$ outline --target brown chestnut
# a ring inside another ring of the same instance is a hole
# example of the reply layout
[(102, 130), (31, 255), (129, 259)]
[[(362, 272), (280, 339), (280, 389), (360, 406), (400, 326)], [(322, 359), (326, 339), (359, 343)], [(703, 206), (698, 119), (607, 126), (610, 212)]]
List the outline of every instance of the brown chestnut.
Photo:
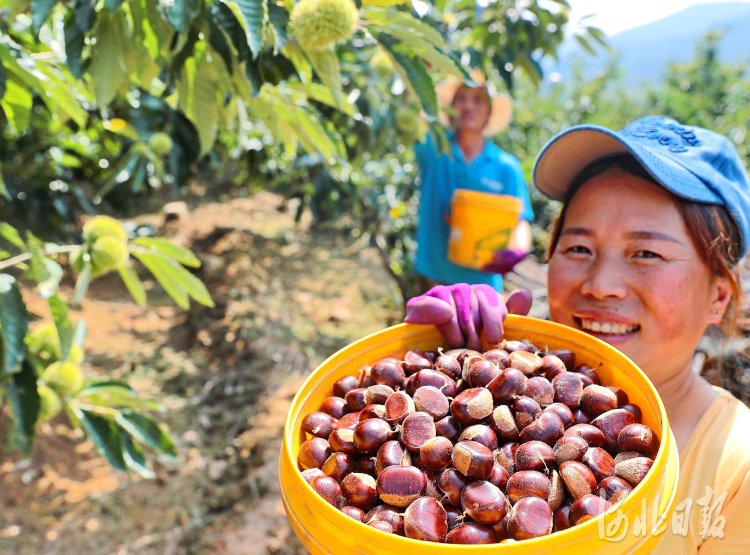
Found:
[(440, 355), (436, 360), (434, 364), (434, 369), (444, 374), (453, 380), (460, 379), (462, 367), (455, 358), (444, 355)]
[(565, 364), (558, 356), (552, 354), (548, 354), (542, 358), (542, 364), (539, 371), (543, 372), (547, 380), (552, 381), (557, 375), (568, 371)]
[(512, 475), (515, 471), (515, 458), (520, 445), (514, 441), (506, 443), (494, 453), (495, 455), (495, 461), (502, 466)]
[(456, 385), (454, 381), (443, 373), (433, 370), (423, 370), (414, 374), (413, 386), (415, 391), (421, 387), (427, 386), (431, 386), (435, 387), (447, 397), (455, 397), (455, 389)]
[(626, 451), (619, 453), (615, 456), (614, 461), (615, 465), (616, 465), (623, 461), (637, 457), (643, 456), (642, 454), (635, 451)]
[(615, 476), (610, 476), (601, 481), (598, 487), (597, 494), (601, 497), (609, 501), (613, 505), (617, 504), (625, 498), (632, 491), (632, 487), (624, 480)]
[(345, 502), (341, 487), (334, 479), (327, 476), (318, 476), (310, 482), (311, 487), (327, 502), (338, 509), (344, 506)]
[(487, 384), (487, 388), (490, 392), (495, 402), (500, 403), (511, 403), (517, 398), (525, 393), (527, 381), (528, 380), (522, 372), (516, 369), (508, 368)]
[(546, 500), (549, 496), (551, 485), (551, 481), (548, 477), (541, 473), (536, 471), (519, 471), (510, 476), (506, 489), (509, 498), (512, 503), (516, 503), (521, 499), (532, 496)]
[(341, 483), (341, 488), (348, 504), (359, 508), (366, 511), (373, 507), (377, 502), (378, 498), (378, 492), (375, 479), (367, 474), (356, 473), (352, 473), (345, 476)]
[(460, 508), (449, 505), (443, 505), (446, 512), (448, 529), (449, 531), (455, 528), (463, 523), (464, 518), (462, 510)]
[(382, 471), (378, 476), (376, 484), (378, 493), (382, 501), (388, 504), (398, 507), (406, 507), (413, 501), (424, 494), (426, 487), (426, 478), (423, 472), (414, 466), (389, 466)]
[(440, 474), (440, 471), (433, 471), (428, 469), (424, 469), (423, 473), (426, 479), (426, 484), (425, 495), (432, 497), (440, 501), (444, 499), (444, 496), (440, 490), (437, 484), (437, 480)]
[(431, 497), (423, 497), (418, 499), (409, 505), (405, 512), (404, 521), (404, 530), (406, 537), (413, 539), (441, 543), (445, 542), (447, 534), (447, 517), (445, 511), (438, 501)]
[(445, 494), (450, 504), (459, 508), (461, 504), (460, 499), (461, 491), (471, 481), (454, 468), (448, 468), (441, 473), (437, 482), (439, 489)]
[(551, 383), (547, 378), (539, 376), (535, 376), (528, 379), (524, 395), (533, 399), (541, 406), (545, 406), (553, 403), (554, 391)]
[(395, 391), (389, 386), (380, 384), (376, 384), (367, 388), (364, 395), (366, 405), (377, 404), (384, 404), (387, 400)]
[(574, 526), (595, 518), (610, 508), (611, 504), (607, 501), (596, 495), (590, 494), (577, 499), (571, 506), (568, 517), (570, 523)]
[(622, 429), (618, 436), (618, 443), (621, 449), (628, 451), (636, 451), (641, 453), (650, 458), (654, 458), (659, 451), (660, 443), (659, 439), (650, 427), (641, 424), (635, 423), (627, 426)]
[(347, 403), (342, 397), (329, 397), (322, 402), (320, 409), (320, 411), (328, 414), (337, 420), (343, 417), (349, 410)]
[(459, 441), (454, 447), (452, 455), (452, 461), (455, 468), (465, 476), (471, 480), (486, 480), (491, 474), (494, 463), (493, 453), (485, 446), (480, 443), (473, 441)]
[(560, 465), (567, 461), (581, 461), (589, 448), (588, 443), (582, 437), (573, 435), (568, 436), (564, 435), (556, 443), (553, 448), (555, 455), (555, 462)]
[(480, 544), (491, 544), (496, 542), (495, 537), (491, 528), (475, 522), (470, 522), (459, 525), (448, 533), (446, 539), (446, 543), (451, 544), (475, 545)]
[(484, 358), (489, 361), (495, 363), (500, 369), (504, 369), (508, 367), (510, 363), (509, 357), (509, 353), (501, 349), (492, 349), (483, 353)]
[(515, 457), (515, 467), (516, 471), (521, 471), (536, 470), (541, 472), (548, 473), (552, 464), (555, 460), (555, 455), (553, 449), (547, 444), (538, 440), (533, 440), (522, 444), (518, 447)]
[(355, 463), (346, 453), (332, 453), (330, 457), (327, 459), (322, 468), (323, 473), (340, 483), (347, 475), (355, 471)]
[(516, 399), (513, 406), (515, 411), (515, 419), (518, 429), (521, 431), (527, 426), (534, 422), (538, 415), (541, 414), (541, 408), (538, 403), (529, 397), (521, 396)]
[(459, 441), (475, 441), (484, 445), (491, 451), (493, 451), (497, 448), (498, 442), (496, 435), (490, 427), (482, 424), (477, 424), (468, 427), (462, 432), (459, 438)]
[(359, 412), (359, 420), (361, 421), (369, 419), (385, 419), (385, 405), (381, 404), (372, 404), (367, 406)]
[(585, 387), (581, 396), (580, 404), (582, 409), (588, 414), (596, 416), (617, 408), (618, 403), (616, 394), (606, 387), (594, 384)]
[(559, 532), (567, 529), (571, 527), (569, 520), (569, 513), (571, 506), (571, 504), (567, 505), (564, 505), (555, 511), (553, 520), (554, 526), (554, 531)]
[(374, 453), (387, 441), (395, 439), (396, 434), (391, 428), (390, 424), (384, 420), (378, 419), (368, 419), (359, 422), (354, 429), (353, 440), (358, 450), (362, 453)]
[(412, 398), (407, 392), (399, 391), (390, 396), (385, 403), (385, 419), (390, 422), (395, 423), (401, 423), (409, 415), (416, 411), (415, 405)]
[(614, 461), (611, 455), (603, 449), (594, 447), (588, 449), (581, 462), (589, 468), (593, 474), (597, 482), (597, 483), (610, 476), (614, 476)]
[(350, 412), (346, 414), (336, 421), (335, 425), (335, 429), (349, 429), (353, 430), (356, 425), (360, 422), (361, 411), (356, 412)]
[(312, 468), (321, 468), (332, 452), (332, 447), (328, 440), (315, 437), (302, 443), (298, 452), (298, 463), (302, 471)]
[(405, 381), (404, 363), (394, 358), (385, 358), (374, 364), (370, 370), (370, 374), (375, 384), (380, 384), (385, 385), (395, 390), (402, 389)]
[(429, 358), (426, 353), (420, 350), (409, 350), (404, 356), (403, 368), (404, 368), (407, 374), (412, 375), (422, 370), (431, 369), (433, 368), (433, 362)]
[(547, 351), (547, 355), (552, 355), (557, 357), (565, 364), (566, 370), (571, 371), (575, 368), (576, 364), (576, 355), (574, 351), (566, 349), (559, 349), (555, 350), (551, 350)]
[(560, 476), (568, 492), (576, 499), (578, 499), (589, 494), (593, 494), (596, 490), (597, 482), (591, 470), (582, 463), (575, 461), (568, 461), (560, 465)]
[(601, 447), (605, 445), (605, 438), (601, 430), (590, 424), (576, 424), (565, 431), (563, 436), (577, 436), (582, 438), (592, 447)]
[(399, 508), (386, 504), (381, 504), (368, 511), (364, 519), (364, 523), (370, 523), (378, 521), (388, 522), (392, 527), (394, 533), (402, 536), (404, 535), (403, 524), (403, 517)]
[(547, 535), (551, 533), (552, 529), (552, 518), (553, 514), (551, 509), (546, 501), (537, 497), (527, 497), (518, 501), (514, 506), (508, 521), (508, 532), (511, 538), (518, 541)]
[(591, 424), (592, 418), (582, 410), (578, 409), (573, 412), (574, 418), (576, 424)]
[(589, 366), (585, 364), (581, 364), (576, 367), (573, 371), (583, 375), (590, 379), (595, 385), (602, 385), (601, 380), (595, 370)]
[(520, 442), (525, 443), (531, 441), (540, 441), (552, 446), (563, 436), (564, 430), (563, 424), (555, 413), (549, 412), (547, 413), (541, 412), (532, 423), (531, 423), (520, 431)]
[(422, 462), (427, 469), (434, 471), (439, 471), (448, 467), (452, 459), (453, 445), (451, 441), (444, 437), (440, 436), (436, 436), (425, 441), (420, 448), (420, 457)]
[(302, 476), (308, 484), (316, 477), (321, 476), (325, 476), (325, 473), (321, 469), (315, 468), (310, 468), (301, 472)]
[(349, 375), (338, 379), (334, 382), (333, 387), (333, 393), (335, 397), (344, 398), (347, 392), (348, 392), (359, 387), (359, 381), (355, 376)]
[(491, 393), (485, 388), (472, 388), (463, 392), (453, 399), (450, 408), (452, 416), (463, 426), (468, 426), (479, 423), (490, 415), (493, 409), (493, 399)]
[(404, 465), (408, 466), (412, 463), (409, 451), (403, 448), (399, 441), (392, 440), (384, 443), (378, 450), (375, 460), (375, 471), (378, 476), (386, 467), (397, 465)]
[(326, 439), (335, 428), (335, 421), (333, 417), (326, 413), (322, 412), (313, 412), (306, 415), (303, 419), (301, 425), (302, 429), (314, 436)]
[(554, 511), (560, 507), (565, 499), (566, 491), (559, 473), (555, 470), (552, 470), (550, 478), (550, 491), (547, 498), (547, 501), (553, 511)]
[(498, 522), (506, 516), (509, 506), (505, 496), (498, 487), (487, 481), (473, 481), (465, 487), (461, 493), (461, 505), (465, 514), (480, 524), (490, 525)]
[(429, 439), (436, 436), (434, 421), (430, 415), (424, 412), (415, 412), (406, 417), (403, 422), (400, 437), (403, 444), (411, 451), (418, 452), (423, 444)]
[(404, 390), (409, 396), (413, 395), (417, 388), (415, 384), (414, 375), (407, 377), (405, 381)]
[(633, 403), (629, 403), (619, 408), (621, 408), (631, 413), (634, 417), (636, 423), (642, 423), (642, 412), (639, 406)]
[(353, 412), (360, 411), (369, 404), (365, 399), (365, 395), (367, 388), (361, 387), (350, 391), (346, 393), (345, 398), (349, 410)]
[(615, 394), (617, 398), (617, 408), (622, 408), (629, 403), (629, 398), (626, 392), (622, 389), (617, 387), (611, 386), (606, 387)]
[(450, 416), (446, 416), (435, 423), (436, 433), (437, 435), (445, 437), (454, 443), (457, 442), (462, 430), (460, 425), (454, 417)]
[(541, 368), (542, 364), (542, 358), (531, 352), (525, 351), (516, 351), (509, 354), (510, 367), (520, 370), (524, 375), (529, 376)]
[(509, 353), (520, 351), (528, 351), (528, 345), (522, 341), (508, 340), (502, 340), (498, 347), (499, 348)]
[(635, 419), (631, 413), (624, 409), (615, 409), (606, 412), (596, 417), (591, 424), (601, 430), (605, 439), (605, 447), (609, 450), (615, 452), (619, 451), (618, 437), (621, 431), (627, 426), (635, 423)]
[(375, 461), (373, 457), (366, 457), (366, 456), (359, 459), (356, 464), (357, 472), (367, 474), (374, 477), (378, 476), (377, 475), (375, 469)]
[(573, 408), (577, 407), (580, 403), (581, 397), (583, 390), (583, 384), (579, 375), (572, 372), (567, 372), (559, 374), (553, 378), (552, 382), (554, 393), (554, 401), (559, 402)]
[(446, 416), (449, 411), (449, 401), (442, 392), (433, 386), (424, 386), (417, 389), (414, 394), (413, 399), (416, 411), (424, 412), (430, 415), (434, 420), (438, 420)]
[(513, 415), (510, 409), (507, 405), (500, 405), (492, 411), (489, 419), (490, 427), (494, 432), (498, 441), (502, 443), (516, 441), (519, 439), (519, 432)]
[(350, 429), (336, 429), (329, 437), (331, 449), (336, 452), (342, 452), (352, 457), (358, 457), (361, 453), (354, 442), (354, 430)]
[(641, 482), (648, 472), (653, 464), (653, 460), (645, 457), (635, 457), (619, 463), (615, 465), (615, 475), (623, 479), (633, 487), (635, 487)]
[(369, 526), (378, 530), (389, 534), (393, 534), (393, 530), (392, 526), (388, 523), (384, 521), (374, 521), (367, 524)]
[(350, 506), (346, 506), (341, 508), (341, 512), (345, 514), (351, 518), (360, 522), (363, 522), (365, 515), (364, 511), (356, 507)]
[(568, 429), (576, 423), (573, 413), (569, 407), (561, 403), (553, 403), (545, 407), (542, 412), (551, 412), (557, 415), (560, 419), (563, 425), (564, 429)]
[(504, 494), (506, 491), (507, 485), (510, 475), (506, 469), (501, 465), (496, 462), (493, 466), (492, 472), (487, 480), (501, 490)]
[(505, 543), (504, 540), (513, 541), (515, 540), (509, 540), (509, 536), (507, 526), (508, 521), (511, 511), (509, 511), (507, 515), (502, 520), (497, 523), (490, 526), (491, 530), (492, 530), (495, 537), (495, 542)]
[(482, 359), (476, 361), (469, 366), (467, 378), (472, 387), (484, 387), (488, 384), (502, 372), (500, 368), (492, 362), (487, 360)]

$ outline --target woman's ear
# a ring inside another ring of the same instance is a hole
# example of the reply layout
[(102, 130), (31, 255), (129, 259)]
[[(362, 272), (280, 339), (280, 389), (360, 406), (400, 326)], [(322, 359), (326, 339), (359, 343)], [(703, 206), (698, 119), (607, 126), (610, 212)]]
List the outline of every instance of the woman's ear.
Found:
[(727, 308), (732, 298), (732, 290), (730, 280), (724, 277), (715, 277), (712, 289), (712, 300), (710, 305), (709, 324), (717, 324), (721, 323)]

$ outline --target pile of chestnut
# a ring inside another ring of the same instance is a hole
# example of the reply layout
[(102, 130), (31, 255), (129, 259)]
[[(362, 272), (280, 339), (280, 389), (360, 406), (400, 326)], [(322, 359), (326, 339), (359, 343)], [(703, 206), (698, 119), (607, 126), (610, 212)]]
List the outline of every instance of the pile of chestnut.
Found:
[(312, 437), (299, 446), (298, 463), (304, 478), (321, 497), (350, 517), (382, 531), (424, 541), (471, 544), (517, 541), (546, 535), (591, 520), (625, 498), (647, 474), (661, 445), (655, 432), (641, 423), (641, 411), (620, 388), (603, 386), (595, 371), (586, 365), (576, 365), (576, 354), (571, 350), (542, 351), (528, 341), (503, 341), (498, 347), (483, 353), (463, 348), (442, 353), (409, 351), (402, 360), (388, 357), (362, 369), (359, 376), (345, 376), (334, 383), (333, 395), (323, 402), (319, 411), (306, 415), (301, 426)]

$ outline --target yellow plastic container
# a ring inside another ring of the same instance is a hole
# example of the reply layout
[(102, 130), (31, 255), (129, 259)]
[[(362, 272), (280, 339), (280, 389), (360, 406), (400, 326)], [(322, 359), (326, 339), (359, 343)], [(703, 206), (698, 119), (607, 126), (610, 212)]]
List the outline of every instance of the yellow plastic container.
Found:
[(515, 196), (492, 194), (469, 190), (457, 189), (452, 199), (451, 228), (448, 249), (448, 258), (454, 263), (472, 268), (479, 269), (491, 261), (495, 252), (507, 247), (523, 207), (522, 201)]
[[(663, 405), (650, 381), (634, 363), (614, 348), (591, 336), (561, 325), (532, 318), (510, 315), (505, 322), (505, 337), (510, 340), (528, 339), (541, 348), (567, 348), (576, 351), (578, 362), (595, 367), (604, 384), (620, 387), (628, 393), (630, 400), (642, 408), (644, 423), (656, 431), (661, 439), (661, 448), (648, 475), (624, 501), (599, 517), (565, 531), (523, 542), (470, 546), (472, 553), (526, 555), (569, 554), (573, 555), (594, 554), (602, 555), (649, 553), (663, 536), (651, 534), (654, 529), (664, 529), (670, 522), (679, 474), (678, 454)], [(356, 374), (360, 367), (388, 356), (400, 357), (409, 349), (435, 350), (444, 343), (435, 327), (401, 324), (366, 337), (337, 352), (312, 373), (295, 396), (286, 420), (280, 463), (280, 483), (284, 505), (291, 525), (306, 548), (314, 555), (462, 555), (468, 546), (427, 543), (384, 533), (351, 519), (324, 501), (303, 479), (296, 465), (298, 448), (306, 438), (300, 423), (306, 414), (317, 410), (324, 399), (331, 395), (333, 382), (342, 376)], [(620, 532), (613, 523), (620, 513), (629, 521), (628, 531), (622, 539), (615, 541)]]

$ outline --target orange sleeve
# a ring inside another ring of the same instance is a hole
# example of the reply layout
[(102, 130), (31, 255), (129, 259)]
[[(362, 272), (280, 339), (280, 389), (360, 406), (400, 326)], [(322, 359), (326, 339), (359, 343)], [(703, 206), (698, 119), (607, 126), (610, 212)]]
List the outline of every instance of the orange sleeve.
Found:
[[(724, 503), (719, 515), (713, 514), (713, 523), (709, 530), (708, 538), (699, 546), (698, 555), (745, 555), (750, 552), (750, 472), (745, 474), (739, 489), (733, 497)], [(711, 537), (714, 533), (718, 537)]]

